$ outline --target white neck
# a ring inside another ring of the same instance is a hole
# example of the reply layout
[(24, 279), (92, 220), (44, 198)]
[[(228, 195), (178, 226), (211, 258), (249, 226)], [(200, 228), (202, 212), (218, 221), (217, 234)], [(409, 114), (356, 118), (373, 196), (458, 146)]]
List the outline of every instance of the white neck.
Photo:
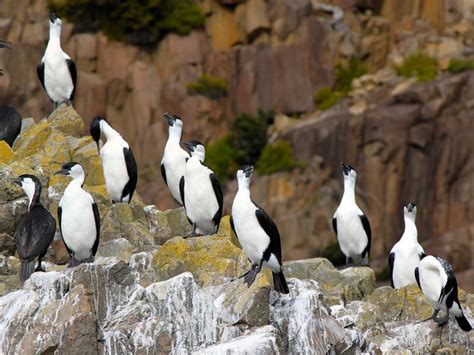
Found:
[(101, 131), (104, 135), (106, 137), (107, 141), (117, 139), (123, 139), (121, 135), (106, 122), (107, 121), (101, 120), (100, 123)]
[(23, 187), (23, 189), (27, 196), (29, 201), (28, 208), (29, 211), (32, 203), (35, 191), (35, 187), (34, 184), (25, 184)]
[(51, 25), (50, 23), (49, 36), (48, 47), (51, 45), (59, 46), (60, 48), (60, 46), (61, 26), (55, 25)]
[(250, 190), (248, 186), (241, 186), (240, 181), (239, 182), (239, 187), (235, 198), (246, 200), (250, 200)]
[(344, 178), (344, 192), (343, 197), (341, 202), (348, 203), (355, 203), (355, 181), (349, 178), (345, 177)]
[(250, 183), (250, 179), (238, 179), (238, 191), (245, 191), (243, 190), (249, 191)]
[(417, 228), (414, 219), (405, 215), (404, 218), (405, 228), (404, 232), (402, 236), (402, 239), (413, 239), (417, 242)]
[(83, 172), (74, 176), (72, 176), (73, 180), (69, 183), (71, 184), (79, 186), (81, 188), (84, 183), (85, 179), (85, 176)]
[(182, 128), (178, 126), (176, 124), (174, 125), (169, 127), (169, 134), (168, 141), (180, 141), (182, 136)]

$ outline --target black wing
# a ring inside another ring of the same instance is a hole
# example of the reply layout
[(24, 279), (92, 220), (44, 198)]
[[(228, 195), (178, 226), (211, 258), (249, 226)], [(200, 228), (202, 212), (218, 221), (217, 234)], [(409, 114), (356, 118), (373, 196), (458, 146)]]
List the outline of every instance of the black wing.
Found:
[(231, 215), (230, 218), (230, 225), (232, 230), (237, 237), (237, 234), (235, 230), (235, 226), (233, 221), (233, 217)]
[(138, 176), (137, 175), (137, 166), (131, 149), (123, 147), (125, 161), (129, 178), (129, 180), (125, 186), (122, 192), (122, 200), (125, 196), (129, 195), (129, 203), (131, 202), (133, 194), (135, 190), (137, 183)]
[(179, 183), (179, 187), (180, 195), (182, 202), (182, 203), (185, 208), (185, 195), (184, 191), (185, 183), (184, 176), (182, 176)]
[(73, 59), (67, 59), (66, 61), (72, 81), (73, 85), (73, 89), (70, 95), (69, 100), (73, 101), (75, 93), (76, 84), (77, 78), (77, 73), (75, 63), (71, 60)]
[(367, 256), (370, 256), (371, 242), (371, 229), (369, 221), (365, 214), (363, 214), (359, 216), (363, 227), (368, 239), (368, 243), (362, 254), (363, 255), (367, 253)]
[(166, 169), (164, 165), (165, 164), (161, 164), (161, 173), (164, 181), (167, 186), (167, 184)]
[(273, 221), (265, 211), (261, 207), (257, 206), (258, 207), (255, 213), (258, 221), (260, 225), (268, 236), (270, 237), (270, 242), (268, 247), (265, 251), (263, 257), (264, 260), (269, 260), (271, 253), (275, 255), (279, 263), (281, 264), (281, 246), (280, 235), (277, 227)]
[(100, 216), (98, 207), (96, 203), (94, 202), (92, 205), (96, 229), (96, 237), (92, 250), (92, 254), (94, 257), (98, 249), (100, 233)]
[(219, 226), (222, 215), (223, 205), (223, 194), (219, 183), (214, 173), (211, 173), (210, 176), (211, 183), (219, 206), (218, 210), (214, 216), (213, 219), (214, 224), (216, 228)]
[(37, 71), (38, 77), (44, 89), (46, 90), (44, 80), (44, 66), (45, 66), (43, 62), (41, 62), (41, 63), (37, 65)]
[(420, 261), (425, 257), (426, 257), (426, 254), (423, 252), (422, 251), (419, 255)]
[(6, 105), (0, 105), (0, 140), (4, 140), (11, 146), (21, 130), (22, 118), (20, 113), (14, 108), (10, 106)]
[(332, 222), (333, 229), (337, 237), (337, 221), (336, 217), (333, 217)]
[(395, 258), (395, 254), (393, 252), (391, 253), (390, 253), (388, 261), (389, 265), (390, 275), (390, 279), (392, 288), (396, 288), (394, 287), (393, 276), (394, 262)]
[(445, 271), (447, 275), (447, 281), (442, 289), (439, 297), (438, 302), (441, 302), (443, 297), (446, 295), (448, 295), (447, 299), (445, 300), (447, 308), (450, 309), (454, 301), (456, 301), (459, 303), (458, 296), (458, 287), (454, 272), (451, 265), (444, 259), (438, 256), (435, 256), (440, 263)]
[(62, 232), (62, 227), (61, 223), (62, 217), (62, 208), (60, 207), (58, 207), (58, 215), (59, 227), (61, 234), (62, 239), (65, 246), (67, 250), (69, 255), (72, 257), (73, 254), (71, 250), (67, 245), (64, 239)]
[(415, 278), (417, 283), (420, 290), (423, 291), (421, 287), (419, 276), (419, 269), (420, 268), (416, 267), (414, 273), (415, 271)]

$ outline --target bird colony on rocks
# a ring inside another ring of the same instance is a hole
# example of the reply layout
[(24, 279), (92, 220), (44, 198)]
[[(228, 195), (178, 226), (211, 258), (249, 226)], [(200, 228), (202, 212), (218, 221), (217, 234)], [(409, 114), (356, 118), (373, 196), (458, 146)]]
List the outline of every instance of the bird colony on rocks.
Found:
[[(198, 250), (188, 250), (187, 253), (199, 252), (199, 236), (211, 236), (218, 232), (223, 219), (223, 195), (218, 179), (211, 167), (205, 166), (205, 146), (197, 140), (181, 142), (184, 122), (180, 117), (166, 113), (164, 117), (168, 126), (169, 136), (165, 146), (161, 166), (163, 180), (176, 202), (184, 207), (185, 214), (192, 228), (187, 237)], [(273, 219), (252, 200), (250, 189), (253, 166), (242, 166), (236, 173), (238, 189), (232, 205), (230, 226), (252, 266), (241, 277), (248, 288), (252, 288), (263, 268), (271, 269), (274, 289), (278, 292), (271, 296), (271, 316), (274, 324), (279, 324), (279, 317), (288, 310), (287, 302), (297, 302), (303, 291), (296, 280), (288, 282), (283, 271), (293, 270), (283, 264), (280, 233)], [(450, 316), (454, 317), (462, 330), (468, 332), (473, 328), (465, 315), (458, 297), (458, 287), (452, 267), (446, 260), (438, 256), (426, 256), (418, 241), (415, 220), (417, 209), (413, 203), (408, 203), (404, 208), (405, 232), (390, 252), (389, 263), (391, 286), (397, 289), (417, 283), (434, 312), (430, 318), (440, 326), (447, 323)], [(101, 219), (98, 206), (91, 194), (84, 189), (86, 169), (77, 162), (62, 161), (61, 169), (54, 174), (66, 175), (71, 178), (60, 200), (57, 213), (58, 226), (65, 247), (69, 255), (69, 268), (80, 268), (84, 262), (87, 268), (100, 268), (94, 258), (100, 245)], [(28, 211), (17, 224), (15, 234), (16, 250), (21, 262), (19, 277), (23, 283), (31, 278), (34, 272), (43, 272), (42, 259), (46, 254), (56, 232), (56, 219), (41, 202), (42, 182), (32, 174), (24, 174), (9, 180), (21, 187), (28, 198)], [(130, 146), (118, 131), (103, 117), (95, 117), (90, 126), (90, 133), (98, 148), (106, 189), (112, 204), (131, 204), (137, 184), (137, 166)], [(372, 235), (369, 219), (356, 204), (355, 191), (357, 172), (351, 165), (342, 163), (344, 193), (332, 221), (339, 246), (346, 258), (346, 267), (342, 272), (351, 271), (350, 265), (369, 266), (370, 251)], [(62, 104), (72, 105), (76, 86), (76, 67), (71, 58), (60, 47), (61, 19), (49, 11), (49, 41), (42, 59), (37, 68), (38, 77), (56, 109)], [(193, 296), (194, 307), (211, 307), (202, 303), (223, 303), (224, 291), (216, 286), (214, 299), (204, 297), (187, 273), (172, 282), (168, 286), (182, 288), (182, 297)], [(22, 118), (14, 108), (2, 104), (0, 108), (0, 138), (11, 146), (20, 132)], [(236, 332), (222, 336), (222, 340), (227, 337), (227, 347), (210, 349), (210, 353), (227, 352), (233, 340), (246, 353), (252, 352), (241, 343)], [(144, 303), (159, 303), (166, 295), (159, 291), (150, 290), (140, 294), (133, 293), (131, 297), (141, 297)], [(107, 351), (113, 354), (131, 350), (110, 342), (110, 334), (104, 331), (104, 339), (109, 339)], [(235, 307), (240, 301), (235, 299), (218, 307)], [(303, 346), (288, 352), (311, 352)], [(123, 320), (127, 317), (126, 303), (123, 299)], [(24, 286), (30, 288), (39, 279), (35, 278)], [(210, 316), (201, 322), (215, 322), (214, 316)], [(437, 317), (440, 311), (446, 313), (442, 319)], [(261, 336), (275, 337), (270, 331)], [(262, 352), (272, 352), (271, 345)], [(177, 329), (174, 337), (183, 336)], [(239, 278), (230, 281), (240, 285)], [(57, 273), (50, 277), (59, 280)], [(323, 306), (312, 304), (322, 310)], [(184, 267), (181, 272), (190, 271)], [(327, 319), (327, 314), (319, 316)], [(116, 324), (122, 322), (117, 317)], [(8, 341), (0, 336), (4, 343)]]

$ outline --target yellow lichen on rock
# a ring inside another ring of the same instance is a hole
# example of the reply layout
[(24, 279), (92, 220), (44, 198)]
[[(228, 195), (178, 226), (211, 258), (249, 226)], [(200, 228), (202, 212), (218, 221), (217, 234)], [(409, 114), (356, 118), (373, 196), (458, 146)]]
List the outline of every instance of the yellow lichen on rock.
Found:
[(0, 164), (5, 164), (10, 162), (14, 157), (14, 153), (10, 146), (4, 141), (0, 141)]

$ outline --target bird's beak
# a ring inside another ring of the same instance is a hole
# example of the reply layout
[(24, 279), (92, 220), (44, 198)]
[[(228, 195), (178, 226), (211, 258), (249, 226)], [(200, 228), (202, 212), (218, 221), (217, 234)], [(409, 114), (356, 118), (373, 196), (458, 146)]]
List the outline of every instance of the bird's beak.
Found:
[(0, 48), (6, 48), (11, 49), (11, 42), (0, 39)]
[(343, 169), (344, 174), (347, 175), (348, 175), (351, 169), (350, 167), (343, 162), (341, 162), (341, 165)]
[(21, 186), (22, 182), (23, 181), (19, 178), (12, 178), (11, 177), (10, 182), (18, 185)]
[(412, 203), (408, 203), (406, 206), (408, 212), (413, 212), (413, 211), (416, 206), (416, 205)]
[(56, 19), (60, 18), (54, 13), (50, 10), (48, 8), (48, 13), (50, 21), (50, 22), (54, 23)]
[(252, 166), (250, 166), (244, 169), (244, 173), (247, 178), (251, 177), (252, 174), (254, 170), (254, 167)]
[(174, 125), (175, 119), (173, 116), (167, 113), (164, 113), (164, 117), (167, 122), (167, 123), (170, 127)]
[(187, 142), (181, 142), (180, 144), (183, 149), (189, 153), (192, 153), (194, 150), (194, 146), (191, 144)]
[(54, 175), (68, 175), (69, 171), (65, 169), (61, 169), (61, 170), (55, 172)]

